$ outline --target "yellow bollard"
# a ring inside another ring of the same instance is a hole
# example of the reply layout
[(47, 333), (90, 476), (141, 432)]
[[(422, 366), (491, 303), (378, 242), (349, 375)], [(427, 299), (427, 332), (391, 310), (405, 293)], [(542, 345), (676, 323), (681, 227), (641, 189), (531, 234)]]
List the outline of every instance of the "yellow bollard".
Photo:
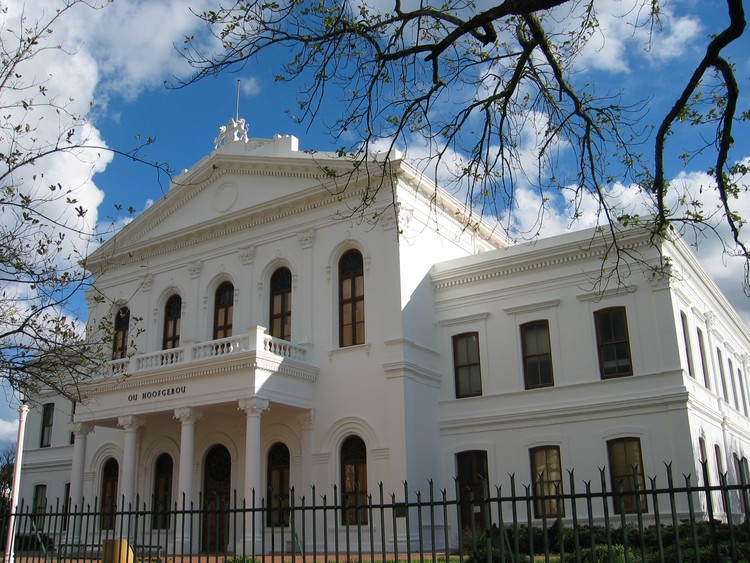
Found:
[(103, 541), (102, 546), (102, 563), (135, 563), (135, 555), (133, 550), (126, 539), (108, 539)]

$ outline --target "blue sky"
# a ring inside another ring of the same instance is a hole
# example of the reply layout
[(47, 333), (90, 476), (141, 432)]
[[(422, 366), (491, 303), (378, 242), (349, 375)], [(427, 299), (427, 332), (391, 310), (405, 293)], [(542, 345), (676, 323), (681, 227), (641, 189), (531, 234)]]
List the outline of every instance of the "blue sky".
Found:
[[(132, 0), (128, 2), (117, 0), (97, 11), (79, 5), (64, 15), (54, 29), (54, 42), (64, 45), (66, 52), (53, 49), (29, 64), (28, 75), (47, 76), (50, 88), (63, 99), (71, 99), (71, 109), (90, 115), (91, 128), (85, 130), (91, 142), (127, 151), (149, 136), (156, 141), (144, 149), (145, 160), (163, 162), (177, 172), (190, 166), (211, 151), (219, 127), (235, 114), (237, 78), (241, 80), (240, 114), (249, 124), (250, 136), (268, 138), (277, 133), (300, 137), (300, 148), (325, 150), (336, 147), (320, 123), (297, 125), (284, 112), (295, 105), (295, 86), (272, 81), (280, 61), (270, 58), (249, 63), (244, 69), (180, 89), (165, 89), (164, 82), (191, 72), (172, 46), (189, 34), (200, 34), (200, 23), (191, 12), (215, 6), (211, 0)], [(726, 18), (723, 3), (678, 0), (662, 3), (663, 27), (649, 42), (642, 29), (633, 29), (628, 18), (616, 17), (628, 12), (628, 1), (600, 3), (602, 28), (580, 60), (582, 78), (622, 90), (635, 101), (644, 91), (653, 96), (649, 105), (651, 115), (660, 115), (674, 99), (701, 54), (708, 33), (716, 32)], [(95, 162), (50, 161), (47, 170), (79, 190), (79, 198), (90, 211), (89, 218), (105, 225), (115, 214), (115, 203), (141, 211), (168, 190), (168, 179), (151, 168), (105, 154)], [(745, 319), (750, 319), (750, 300), (741, 292), (741, 264), (735, 260), (725, 263), (714, 241), (707, 241), (697, 249), (704, 264)], [(20, 0), (9, 1), (5, 28), (16, 26), (22, 10), (32, 19), (50, 14), (57, 0), (34, 0), (23, 8)], [(750, 41), (744, 40), (733, 54), (743, 94), (741, 109), (750, 108)], [(15, 440), (15, 408), (0, 406), (0, 443)], [(697, 161), (686, 170), (672, 166), (672, 175), (680, 174), (686, 184), (697, 186), (702, 179)], [(750, 136), (746, 125), (735, 134), (738, 157), (750, 157)], [(568, 227), (566, 219), (553, 213), (543, 233), (552, 235)], [(534, 216), (538, 201), (531, 193), (520, 200), (520, 215)], [(327, 110), (335, 112), (339, 106), (333, 92)], [(750, 202), (743, 202), (746, 216), (750, 216)], [(50, 122), (39, 121), (41, 133)], [(679, 145), (682, 131), (677, 132), (675, 145)], [(82, 301), (79, 312), (86, 313)]]

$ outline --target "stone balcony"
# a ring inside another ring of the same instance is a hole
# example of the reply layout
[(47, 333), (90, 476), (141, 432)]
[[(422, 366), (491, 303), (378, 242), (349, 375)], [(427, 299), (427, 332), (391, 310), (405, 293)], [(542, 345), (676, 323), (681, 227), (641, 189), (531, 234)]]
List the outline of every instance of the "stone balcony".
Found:
[(251, 333), (236, 335), (226, 338), (197, 343), (187, 342), (181, 347), (168, 349), (147, 353), (136, 353), (127, 358), (115, 360), (108, 363), (112, 374), (134, 374), (145, 371), (159, 369), (169, 366), (184, 365), (209, 359), (228, 359), (229, 356), (241, 354), (262, 354), (271, 359), (282, 361), (286, 359), (304, 363), (306, 351), (304, 347), (299, 346), (285, 340), (273, 337), (267, 334), (263, 326), (254, 326)]

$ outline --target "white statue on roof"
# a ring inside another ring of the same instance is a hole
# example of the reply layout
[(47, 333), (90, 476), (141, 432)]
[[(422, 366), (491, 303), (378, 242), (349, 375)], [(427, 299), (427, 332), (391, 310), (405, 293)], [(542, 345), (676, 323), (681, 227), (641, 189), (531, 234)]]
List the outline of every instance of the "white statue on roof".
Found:
[(227, 145), (234, 142), (247, 142), (248, 138), (247, 126), (244, 118), (230, 118), (228, 125), (220, 127), (219, 134), (214, 141), (215, 149), (218, 149), (222, 144)]

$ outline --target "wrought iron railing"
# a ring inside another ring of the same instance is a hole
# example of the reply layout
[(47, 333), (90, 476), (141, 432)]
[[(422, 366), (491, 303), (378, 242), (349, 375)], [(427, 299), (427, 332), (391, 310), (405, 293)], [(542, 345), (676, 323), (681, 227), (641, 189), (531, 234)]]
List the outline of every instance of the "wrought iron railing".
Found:
[[(680, 474), (679, 483), (668, 465), (662, 478), (647, 478), (644, 488), (611, 490), (604, 468), (599, 470), (599, 482), (579, 481), (571, 470), (562, 484), (549, 488), (540, 475), (535, 484), (517, 486), (515, 476), (499, 487), (483, 481), (480, 487), (462, 487), (457, 480), (450, 488), (439, 488), (429, 481), (421, 491), (405, 483), (400, 491), (387, 493), (380, 484), (375, 491), (341, 491), (334, 487), (324, 492), (315, 487), (242, 499), (239, 495), (198, 497), (194, 502), (144, 502), (141, 498), (125, 508), (101, 510), (97, 501), (74, 507), (60, 501), (47, 503), (45, 509), (21, 504), (15, 509), (15, 555), (29, 561), (54, 558), (60, 561), (102, 560), (102, 546), (112, 540), (127, 539), (138, 561), (175, 562), (186, 556), (212, 561), (267, 561), (373, 562), (443, 560), (480, 562), (529, 561), (750, 561), (750, 489), (744, 464), (738, 462), (736, 474), (722, 476), (712, 484), (705, 463), (700, 479)], [(7, 511), (0, 520), (3, 531), (7, 528)]]

